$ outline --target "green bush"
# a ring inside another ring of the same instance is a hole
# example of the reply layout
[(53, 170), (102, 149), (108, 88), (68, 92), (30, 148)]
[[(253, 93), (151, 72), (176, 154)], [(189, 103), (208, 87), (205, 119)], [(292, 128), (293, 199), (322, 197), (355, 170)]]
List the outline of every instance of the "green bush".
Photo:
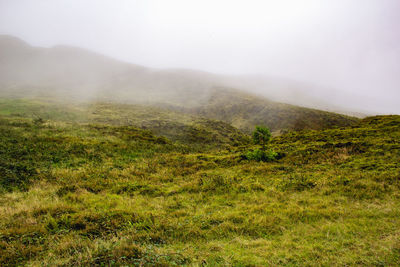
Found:
[(265, 151), (258, 149), (255, 150), (247, 152), (245, 156), (246, 156), (246, 159), (250, 160), (267, 162), (275, 160), (278, 156), (278, 153), (275, 152), (270, 150)]
[(279, 158), (279, 154), (271, 150), (266, 150), (266, 148), (271, 138), (271, 134), (269, 128), (262, 126), (256, 126), (254, 131), (253, 134), (253, 140), (254, 144), (259, 145), (261, 145), (261, 149), (257, 149), (252, 151), (248, 151), (245, 155), (242, 155), (242, 158), (249, 160), (268, 162), (276, 159)]
[(261, 145), (263, 150), (265, 151), (266, 147), (268, 144), (271, 138), (271, 134), (269, 128), (262, 126), (257, 126), (256, 125), (255, 130), (253, 133), (253, 142), (258, 145)]

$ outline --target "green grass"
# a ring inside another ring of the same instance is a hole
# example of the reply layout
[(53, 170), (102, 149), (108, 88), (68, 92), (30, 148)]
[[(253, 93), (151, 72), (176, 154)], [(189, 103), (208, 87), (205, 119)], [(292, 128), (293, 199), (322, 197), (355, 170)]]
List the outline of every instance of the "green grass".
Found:
[(202, 118), (174, 111), (152, 106), (120, 104), (111, 102), (99, 103), (79, 103), (61, 102), (58, 100), (46, 98), (29, 99), (13, 98), (0, 98), (0, 115), (3, 115), (16, 118), (27, 118), (36, 119), (40, 118), (44, 120), (71, 123), (99, 124), (111, 126), (132, 126), (137, 128), (146, 129), (157, 135), (166, 137), (172, 141), (198, 146), (202, 148), (216, 145), (221, 146), (225, 144), (238, 146), (249, 143), (250, 139), (237, 129), (226, 123), (205, 118)]
[[(226, 125), (212, 121), (202, 125), (206, 131), (215, 133), (221, 142), (210, 143), (203, 137), (181, 132), (175, 134), (180, 138), (172, 140), (135, 127), (135, 123), (123, 123), (128, 116), (120, 113), (127, 109), (129, 114), (137, 114), (141, 108), (97, 103), (97, 114), (91, 114), (77, 106), (64, 107), (48, 104), (40, 110), (41, 103), (19, 100), (0, 100), (0, 265), (55, 266), (121, 265), (158, 266), (184, 265), (229, 266), (342, 266), (355, 265), (378, 266), (399, 266), (400, 259), (400, 116), (381, 116), (367, 118), (353, 126), (323, 130), (292, 132), (273, 138), (269, 148), (285, 156), (273, 162), (258, 162), (245, 160), (242, 156), (246, 151), (257, 148), (245, 143), (225, 142)], [(132, 120), (140, 121), (140, 116), (132, 116)], [(158, 118), (170, 115), (161, 113)]]

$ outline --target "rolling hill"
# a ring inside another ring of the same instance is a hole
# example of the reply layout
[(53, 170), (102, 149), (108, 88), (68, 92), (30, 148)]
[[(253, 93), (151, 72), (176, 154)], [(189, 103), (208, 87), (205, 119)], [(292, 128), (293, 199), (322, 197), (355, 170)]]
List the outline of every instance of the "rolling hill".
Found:
[(50, 48), (33, 47), (26, 43), (16, 38), (8, 36), (0, 36), (0, 93), (1, 97), (52, 99), (61, 100), (65, 103), (84, 103), (109, 102), (145, 106), (155, 106), (160, 107), (169, 112), (181, 113), (224, 121), (248, 133), (256, 124), (265, 124), (275, 132), (293, 129), (320, 129), (338, 126), (348, 126), (357, 122), (356, 118), (318, 110), (274, 102), (260, 96), (226, 86), (227, 82), (225, 77), (204, 72), (188, 70), (165, 70), (151, 69), (115, 60), (93, 52), (78, 48), (65, 46), (58, 46)]
[[(29, 102), (23, 103), (2, 101), (0, 114), (0, 266), (92, 266), (96, 265), (135, 266), (334, 266), (398, 266), (400, 262), (400, 194), (400, 144), (400, 116), (383, 116), (366, 118), (352, 126), (332, 129), (293, 131), (273, 138), (269, 148), (282, 154), (282, 158), (269, 162), (260, 162), (243, 159), (243, 153), (256, 147), (225, 144), (206, 150), (208, 141), (200, 137), (201, 151), (195, 141), (185, 144), (175, 143), (133, 126), (120, 125), (119, 120), (125, 121), (128, 117), (116, 116), (115, 108), (101, 105), (93, 115), (96, 123), (87, 123), (77, 108), (71, 108), (69, 113), (57, 105), (51, 107)], [(47, 117), (46, 122), (33, 117), (32, 112)]]

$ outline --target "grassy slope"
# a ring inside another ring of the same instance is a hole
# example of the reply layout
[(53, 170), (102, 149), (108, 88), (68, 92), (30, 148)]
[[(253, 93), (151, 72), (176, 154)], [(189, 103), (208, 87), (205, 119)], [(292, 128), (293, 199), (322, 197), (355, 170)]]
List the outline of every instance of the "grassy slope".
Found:
[(73, 104), (66, 102), (62, 102), (51, 99), (24, 99), (18, 98), (14, 99), (4, 98), (0, 100), (0, 115), (6, 115), (24, 118), (41, 118), (45, 120), (55, 120), (65, 122), (104, 124), (118, 126), (123, 126), (127, 125), (149, 130), (157, 135), (166, 137), (170, 140), (192, 145), (195, 144), (202, 147), (207, 146), (230, 144), (240, 145), (249, 141), (247, 137), (237, 129), (226, 123), (209, 119), (194, 116), (175, 111), (150, 106), (140, 105), (133, 105), (110, 103), (87, 103)]
[(400, 116), (369, 117), (356, 126), (319, 131), (292, 132), (273, 139), (271, 146), (275, 151), (287, 153), (285, 158), (271, 163), (248, 162), (241, 159), (242, 150), (238, 147), (198, 153), (198, 148), (165, 141), (148, 132), (128, 126), (72, 123), (60, 118), (41, 123), (24, 116), (17, 116), (3, 105), (1, 110), (0, 129), (0, 172), (2, 193), (0, 197), (0, 264), (53, 265), (125, 264), (160, 265), (184, 264), (231, 265), (384, 265), (395, 266), (400, 264), (400, 143)]
[(232, 89), (229, 90), (221, 88), (219, 90), (215, 90), (208, 103), (200, 107), (189, 109), (192, 113), (201, 115), (206, 117), (224, 121), (231, 124), (242, 131), (250, 133), (254, 128), (255, 125), (267, 125), (272, 131), (276, 132), (290, 130), (317, 129), (325, 129), (340, 126), (351, 126), (358, 122), (357, 118), (329, 112), (286, 104), (273, 102), (268, 100), (244, 93), (238, 92)]

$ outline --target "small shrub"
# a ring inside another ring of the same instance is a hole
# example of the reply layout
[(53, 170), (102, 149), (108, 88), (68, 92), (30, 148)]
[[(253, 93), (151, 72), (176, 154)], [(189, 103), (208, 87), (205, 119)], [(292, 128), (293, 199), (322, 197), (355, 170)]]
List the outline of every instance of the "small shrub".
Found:
[(248, 151), (245, 156), (248, 160), (260, 161), (267, 162), (275, 160), (278, 156), (278, 153), (275, 152), (270, 150), (266, 151), (260, 150), (261, 149), (257, 149), (253, 151)]
[(242, 155), (242, 158), (249, 160), (268, 162), (277, 159), (281, 155), (271, 150), (266, 150), (266, 148), (271, 138), (271, 134), (269, 128), (262, 126), (256, 126), (255, 130), (253, 133), (253, 140), (254, 144), (261, 145), (261, 149), (257, 149), (252, 151), (248, 151), (245, 155)]
[(253, 133), (253, 141), (254, 143), (262, 146), (262, 150), (265, 151), (266, 147), (269, 142), (271, 138), (271, 134), (269, 128), (261, 126), (257, 126), (256, 125), (255, 130)]

